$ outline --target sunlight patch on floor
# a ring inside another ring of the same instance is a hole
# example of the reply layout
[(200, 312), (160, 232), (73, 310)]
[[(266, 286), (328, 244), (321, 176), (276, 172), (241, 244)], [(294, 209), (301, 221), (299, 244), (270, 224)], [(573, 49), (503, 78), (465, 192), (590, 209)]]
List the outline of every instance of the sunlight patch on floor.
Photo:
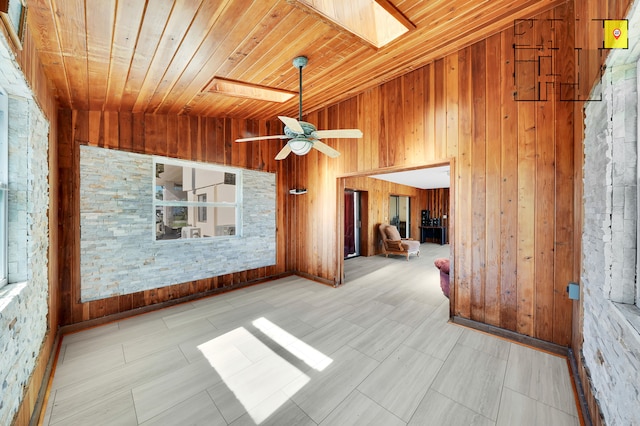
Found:
[(312, 368), (318, 371), (322, 371), (331, 364), (333, 360), (311, 346), (282, 329), (265, 318), (261, 317), (253, 322), (253, 325), (275, 342)]
[[(256, 424), (260, 424), (275, 412), (293, 395), (310, 381), (309, 377), (277, 353), (244, 327), (239, 327), (198, 346), (199, 349)], [(274, 342), (317, 371), (323, 371), (333, 360), (266, 319), (262, 317), (252, 322), (257, 329)]]

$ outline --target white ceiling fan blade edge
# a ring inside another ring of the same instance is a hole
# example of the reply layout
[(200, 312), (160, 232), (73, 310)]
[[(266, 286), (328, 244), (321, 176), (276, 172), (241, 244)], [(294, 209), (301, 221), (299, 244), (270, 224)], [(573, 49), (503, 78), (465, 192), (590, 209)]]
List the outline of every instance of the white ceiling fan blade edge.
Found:
[(289, 138), (285, 135), (274, 135), (270, 136), (261, 136), (257, 137), (241, 138), (235, 140), (235, 142), (246, 142), (262, 140), (275, 139), (287, 139)]
[(275, 160), (281, 160), (286, 158), (291, 152), (291, 148), (289, 144), (287, 143), (280, 151), (277, 155), (276, 154)]
[(317, 138), (361, 138), (363, 135), (362, 131), (358, 129), (338, 129), (334, 130), (317, 130), (311, 135)]
[(304, 131), (298, 120), (295, 119), (290, 117), (282, 116), (278, 116), (279, 119), (292, 131), (299, 134), (304, 134)]
[(318, 140), (315, 140), (313, 144), (313, 148), (314, 148), (326, 155), (332, 158), (337, 158), (340, 154), (340, 152), (334, 149)]

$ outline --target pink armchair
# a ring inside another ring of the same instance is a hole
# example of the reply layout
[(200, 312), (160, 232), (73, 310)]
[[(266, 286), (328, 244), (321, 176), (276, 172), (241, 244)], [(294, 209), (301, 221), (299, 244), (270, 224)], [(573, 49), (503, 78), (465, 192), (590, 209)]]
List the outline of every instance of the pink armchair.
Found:
[(382, 252), (387, 258), (389, 254), (394, 254), (406, 256), (408, 262), (410, 254), (412, 254), (419, 256), (420, 250), (420, 242), (409, 239), (402, 239), (396, 227), (385, 223), (379, 225), (379, 230), (382, 241)]

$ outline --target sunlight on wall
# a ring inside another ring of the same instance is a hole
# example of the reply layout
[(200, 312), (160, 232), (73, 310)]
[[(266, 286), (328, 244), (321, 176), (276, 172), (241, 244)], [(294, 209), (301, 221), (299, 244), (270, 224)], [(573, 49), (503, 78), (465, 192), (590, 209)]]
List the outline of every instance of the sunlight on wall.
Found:
[(225, 384), (256, 424), (260, 424), (274, 413), (296, 393), (309, 382), (310, 378), (299, 369), (276, 352), (280, 346), (312, 368), (322, 372), (333, 360), (266, 319), (260, 317), (252, 323), (260, 332), (255, 335), (242, 326), (198, 346), (199, 349), (220, 376)]

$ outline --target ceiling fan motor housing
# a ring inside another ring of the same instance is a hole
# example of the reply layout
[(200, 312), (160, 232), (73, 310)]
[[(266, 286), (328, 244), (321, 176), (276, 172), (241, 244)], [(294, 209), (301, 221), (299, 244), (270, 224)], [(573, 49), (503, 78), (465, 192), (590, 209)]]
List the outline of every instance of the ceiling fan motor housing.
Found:
[(284, 127), (284, 132), (287, 137), (291, 138), (295, 138), (301, 136), (308, 137), (312, 136), (310, 135), (318, 129), (312, 124), (307, 122), (299, 121), (299, 123), (305, 133), (303, 134), (298, 133), (292, 130), (287, 126)]
[(313, 146), (313, 141), (303, 136), (297, 136), (290, 140), (288, 143), (293, 153), (300, 156), (305, 155), (310, 151)]

